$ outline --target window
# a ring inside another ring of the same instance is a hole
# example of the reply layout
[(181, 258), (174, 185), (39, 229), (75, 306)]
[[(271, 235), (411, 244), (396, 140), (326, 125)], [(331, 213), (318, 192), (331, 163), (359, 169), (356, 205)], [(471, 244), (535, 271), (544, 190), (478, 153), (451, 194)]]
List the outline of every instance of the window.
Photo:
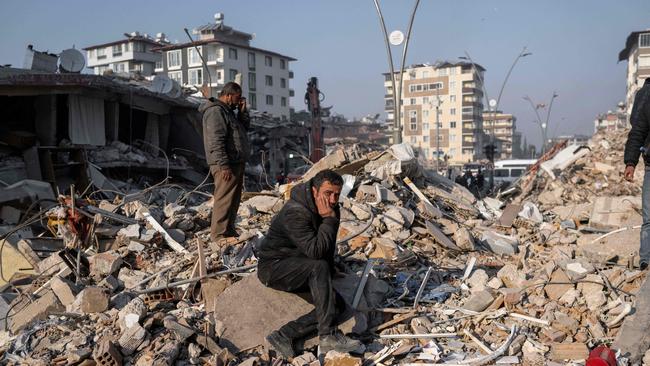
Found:
[(234, 69), (230, 69), (229, 72), (229, 81), (233, 81), (235, 80), (238, 73), (238, 70)]
[(650, 47), (650, 33), (645, 33), (647, 34), (641, 34), (639, 37), (639, 47)]
[(410, 130), (416, 130), (417, 128), (417, 111), (411, 110), (413, 111), (409, 111), (409, 114)]
[(456, 148), (450, 148), (449, 151), (449, 153), (448, 153), (450, 157), (451, 157), (455, 156), (457, 151)]
[(117, 67), (116, 71), (118, 72), (122, 72), (121, 73), (125, 72), (125, 67), (124, 63), (119, 63), (118, 65), (117, 63)]
[(455, 108), (451, 108), (450, 111), (450, 115), (456, 115), (456, 110)]
[[(190, 47), (192, 48), (188, 48), (187, 53), (188, 51), (188, 64), (191, 65), (199, 65), (201, 64), (201, 60), (198, 53), (196, 48), (194, 47)], [(202, 52), (202, 48), (198, 47), (200, 52)]]
[(450, 90), (452, 90), (456, 88), (456, 83), (455, 81), (451, 81), (450, 83), (449, 81), (449, 86)]
[(510, 172), (510, 176), (513, 177), (518, 177), (522, 175), (525, 170), (523, 169), (511, 169)]
[(163, 64), (161, 60), (157, 60), (159, 61), (156, 61), (155, 65), (155, 69), (161, 69), (163, 68)]
[(640, 56), (638, 59), (638, 66), (641, 67), (650, 67), (650, 57), (646, 56)]
[(270, 67), (272, 67), (272, 57), (270, 56), (265, 56), (265, 66)]
[(281, 97), (281, 105), (282, 107), (286, 107), (287, 105), (287, 98), (285, 97)]
[(188, 71), (189, 84), (192, 85), (200, 85), (203, 83), (202, 74), (203, 69), (192, 69)]
[(441, 89), (443, 86), (442, 82), (437, 82), (437, 83), (415, 84), (413, 84), (409, 85), (409, 90), (411, 93), (420, 92), (425, 92), (430, 90), (434, 90)]
[(248, 101), (250, 104), (250, 108), (255, 109), (257, 109), (256, 93), (249, 93), (249, 96)]
[(282, 59), (280, 61), (280, 68), (284, 70), (285, 68), (286, 70), (286, 60)]
[(456, 95), (450, 95), (449, 97), (449, 101), (452, 102), (456, 102)]
[(429, 136), (423, 136), (423, 142), (428, 143), (429, 141)]
[(181, 66), (181, 50), (172, 50), (174, 51), (169, 51), (167, 54), (167, 64), (168, 68), (177, 68)]
[(250, 73), (249, 71), (248, 76), (248, 82), (249, 90), (256, 90), (256, 74), (254, 73)]
[(439, 69), (438, 72), (439, 76), (444, 76), (448, 75), (448, 69), (446, 68), (441, 68), (443, 69)]
[(232, 48), (229, 48), (229, 58), (235, 60), (239, 59), (238, 58), (237, 50), (238, 49), (230, 47)]
[(423, 131), (425, 131), (429, 130), (429, 123), (423, 123), (422, 126)]
[(414, 98), (410, 98), (410, 103), (411, 105), (415, 105), (416, 103), (416, 99)]
[(437, 127), (439, 128), (443, 128), (443, 126), (442, 122), (438, 122)]
[(429, 117), (429, 110), (423, 110), (423, 118), (425, 119)]
[(120, 44), (116, 45), (113, 45), (112, 48), (112, 53), (113, 57), (117, 57), (122, 55), (122, 45)]
[(133, 51), (136, 52), (145, 52), (145, 47), (143, 43), (139, 42), (134, 42), (133, 45)]
[(450, 124), (450, 128), (456, 128), (456, 121), (451, 121)]
[(450, 134), (449, 137), (449, 142), (455, 142), (456, 138), (456, 135), (454, 134)]
[(281, 88), (286, 88), (287, 84), (286, 86), (286, 80), (285, 78), (281, 78), (280, 80), (280, 84)]
[(425, 96), (424, 98), (423, 96), (423, 104), (429, 104), (429, 97)]
[(176, 71), (178, 72), (169, 72), (168, 74), (169, 78), (181, 84), (183, 83), (182, 80), (182, 72), (180, 71)]
[(273, 77), (269, 75), (266, 75), (265, 78), (265, 85), (268, 86), (273, 86)]
[(411, 136), (410, 139), (411, 144), (413, 144), (417, 143), (417, 139), (416, 136)]
[(123, 46), (123, 50), (124, 52), (128, 52), (131, 51), (131, 43), (124, 43)]
[(256, 61), (255, 57), (255, 53), (251, 52), (248, 52), (248, 68), (254, 70), (255, 68)]
[(273, 96), (271, 95), (266, 95), (266, 105), (273, 105)]
[(102, 59), (106, 58), (106, 54), (105, 53), (106, 49), (104, 48), (98, 48), (97, 51), (97, 57), (98, 59)]

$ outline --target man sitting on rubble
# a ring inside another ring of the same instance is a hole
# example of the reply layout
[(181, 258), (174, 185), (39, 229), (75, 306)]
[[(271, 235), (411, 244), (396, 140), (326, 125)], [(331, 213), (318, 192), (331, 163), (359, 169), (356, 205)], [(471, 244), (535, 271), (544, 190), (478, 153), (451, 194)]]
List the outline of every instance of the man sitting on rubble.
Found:
[(250, 151), (247, 132), (250, 124), (250, 120), (245, 98), (241, 97), (242, 89), (237, 83), (229, 82), (224, 85), (217, 100), (212, 98), (199, 107), (199, 111), (203, 113), (203, 136), (207, 163), (214, 180), (214, 202), (212, 214), (210, 235), (212, 243), (219, 247), (223, 247), (236, 242), (238, 234), (235, 228), (235, 222), (240, 203), (244, 179), (244, 170)]
[(626, 166), (624, 173), (624, 178), (629, 181), (633, 181), (635, 168), (638, 163), (639, 157), (643, 150), (645, 170), (642, 191), (642, 211), (643, 223), (640, 234), (640, 248), (639, 253), (640, 261), (639, 265), (642, 270), (646, 269), (650, 260), (650, 153), (649, 149), (650, 123), (650, 78), (646, 79), (642, 88), (637, 91), (634, 102), (630, 118), (631, 129), (625, 146), (624, 157), (624, 162)]
[(335, 272), (334, 261), (336, 250), (336, 240), (340, 217), (337, 204), (343, 183), (342, 176), (331, 170), (323, 170), (306, 183), (299, 184), (292, 189), (290, 199), (273, 219), (267, 235), (258, 246), (255, 252), (258, 259), (258, 276), (261, 282), (270, 288), (294, 293), (309, 292), (315, 309), (309, 313), (285, 325), (267, 336), (267, 341), (280, 353), (286, 357), (294, 357), (293, 342), (306, 337), (318, 331), (320, 352), (325, 353), (331, 350), (342, 352), (351, 352), (359, 348), (361, 343), (343, 335), (336, 326), (337, 307), (341, 300), (337, 303), (337, 296), (332, 287), (332, 278)]

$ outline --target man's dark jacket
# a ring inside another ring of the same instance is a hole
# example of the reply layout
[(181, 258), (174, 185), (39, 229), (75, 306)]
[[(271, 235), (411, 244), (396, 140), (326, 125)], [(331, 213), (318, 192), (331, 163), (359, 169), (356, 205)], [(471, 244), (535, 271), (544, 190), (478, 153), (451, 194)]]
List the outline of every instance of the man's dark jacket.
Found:
[(291, 257), (300, 257), (326, 260), (330, 265), (333, 269), (336, 247), (336, 238), (339, 225), (340, 212), (335, 207), (336, 217), (321, 217), (318, 212), (311, 189), (312, 185), (310, 180), (309, 182), (297, 185), (292, 190), (290, 199), (273, 219), (268, 233), (256, 249), (256, 255), (261, 262), (277, 259), (283, 259)]
[(246, 162), (250, 154), (250, 149), (247, 132), (250, 125), (250, 118), (247, 110), (240, 112), (236, 115), (230, 107), (225, 103), (217, 99), (207, 101), (200, 106), (199, 110), (203, 115), (203, 135), (205, 152), (208, 165), (213, 166), (225, 167), (237, 164), (242, 164)]
[[(624, 159), (626, 166), (636, 166), (638, 162), (641, 151), (641, 147), (648, 147), (650, 131), (650, 78), (645, 81), (642, 88), (637, 91), (634, 102), (630, 118), (631, 129), (628, 135), (627, 142), (625, 146)], [(650, 166), (650, 158), (646, 157), (645, 155), (650, 155), (650, 151), (644, 154), (644, 160), (646, 166)]]

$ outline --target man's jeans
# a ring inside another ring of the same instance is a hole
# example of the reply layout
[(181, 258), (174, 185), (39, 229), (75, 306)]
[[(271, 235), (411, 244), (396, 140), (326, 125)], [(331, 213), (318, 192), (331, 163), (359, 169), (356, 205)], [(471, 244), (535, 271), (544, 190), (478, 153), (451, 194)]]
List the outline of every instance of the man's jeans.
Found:
[(639, 253), (641, 262), (650, 262), (650, 167), (645, 167), (645, 171), (642, 192), (642, 209), (643, 223), (640, 236), (640, 248)]

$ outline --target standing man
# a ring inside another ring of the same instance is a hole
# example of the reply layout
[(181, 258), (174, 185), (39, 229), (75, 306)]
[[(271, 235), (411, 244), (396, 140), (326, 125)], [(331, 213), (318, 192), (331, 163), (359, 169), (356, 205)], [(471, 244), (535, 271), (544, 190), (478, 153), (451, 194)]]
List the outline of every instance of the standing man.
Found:
[(640, 235), (640, 248), (639, 252), (640, 260), (639, 265), (642, 270), (647, 268), (650, 261), (650, 152), (648, 148), (650, 128), (650, 78), (647, 78), (643, 86), (636, 94), (630, 118), (631, 129), (628, 135), (628, 139), (625, 146), (624, 159), (626, 167), (624, 173), (624, 178), (631, 182), (633, 181), (635, 168), (638, 162), (642, 149), (645, 165), (645, 171), (642, 190), (642, 209), (643, 223)]
[(334, 258), (336, 251), (336, 240), (340, 219), (340, 213), (337, 205), (343, 182), (342, 176), (331, 170), (325, 170), (320, 172), (309, 181), (295, 186), (291, 191), (291, 198), (273, 219), (267, 235), (255, 250), (258, 261), (258, 277), (263, 284), (273, 289), (290, 292), (309, 292), (315, 309), (311, 312), (285, 325), (267, 336), (267, 340), (274, 349), (286, 357), (293, 357), (295, 352), (293, 342), (306, 337), (318, 331), (320, 352), (325, 353), (331, 350), (342, 352), (353, 352), (361, 346), (360, 342), (344, 336), (336, 327), (337, 305), (341, 305), (341, 299), (337, 300), (337, 296), (332, 287), (332, 277), (335, 273)]
[(235, 228), (235, 223), (240, 202), (243, 185), (244, 168), (250, 154), (250, 150), (247, 132), (250, 125), (250, 120), (245, 98), (242, 98), (242, 88), (236, 83), (230, 82), (224, 85), (217, 100), (212, 98), (199, 107), (199, 111), (203, 113), (203, 134), (206, 159), (214, 179), (214, 204), (212, 213), (210, 238), (212, 242), (221, 247), (235, 241), (238, 234)]

